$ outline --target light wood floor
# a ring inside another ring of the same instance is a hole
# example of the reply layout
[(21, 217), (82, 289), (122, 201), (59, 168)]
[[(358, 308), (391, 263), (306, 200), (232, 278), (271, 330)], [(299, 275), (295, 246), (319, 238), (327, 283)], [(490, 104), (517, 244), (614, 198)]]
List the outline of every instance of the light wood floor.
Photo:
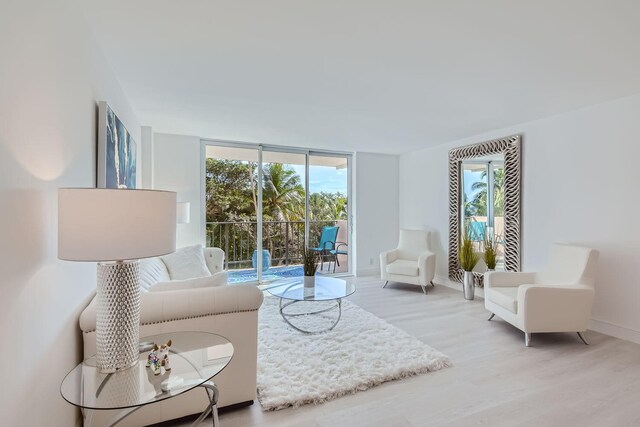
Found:
[(378, 426), (392, 427), (411, 426), (640, 426), (640, 345), (592, 332), (586, 332), (591, 346), (583, 346), (576, 334), (534, 334), (531, 348), (525, 348), (523, 333), (496, 317), (490, 323), (482, 300), (464, 301), (461, 292), (437, 285), (425, 296), (418, 287), (393, 283), (383, 290), (378, 278), (355, 278), (359, 290), (348, 299), (448, 355), (454, 364), (451, 368), (404, 380), (387, 383), (375, 388), (316, 406), (312, 405), (273, 412), (263, 412), (258, 402), (247, 408), (221, 415), (222, 427), (273, 426), (347, 427)]

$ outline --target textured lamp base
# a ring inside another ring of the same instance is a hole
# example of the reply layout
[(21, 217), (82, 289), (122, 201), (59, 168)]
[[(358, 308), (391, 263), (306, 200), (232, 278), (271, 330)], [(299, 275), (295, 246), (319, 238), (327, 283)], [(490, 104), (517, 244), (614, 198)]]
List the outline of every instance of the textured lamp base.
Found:
[(134, 366), (138, 362), (139, 356), (140, 293), (139, 282), (139, 261), (120, 261), (113, 263), (98, 263), (97, 270), (98, 275), (97, 280), (96, 357), (97, 368), (104, 373), (111, 373)]

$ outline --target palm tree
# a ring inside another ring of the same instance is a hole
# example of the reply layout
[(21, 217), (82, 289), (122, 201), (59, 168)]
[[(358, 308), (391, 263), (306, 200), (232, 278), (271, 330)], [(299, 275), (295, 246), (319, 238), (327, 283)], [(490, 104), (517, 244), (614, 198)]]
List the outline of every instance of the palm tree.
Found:
[[(473, 191), (477, 191), (473, 199), (469, 204), (474, 210), (477, 216), (487, 216), (487, 171), (483, 170), (481, 174), (481, 180), (473, 183), (471, 187)], [(494, 169), (494, 185), (493, 189), (494, 201), (494, 216), (502, 216), (504, 211), (504, 168)]]
[(276, 220), (281, 221), (299, 220), (304, 219), (305, 201), (305, 192), (299, 175), (291, 168), (279, 163), (270, 163), (264, 165), (263, 176), (264, 187), (263, 196), (263, 210), (265, 214)]

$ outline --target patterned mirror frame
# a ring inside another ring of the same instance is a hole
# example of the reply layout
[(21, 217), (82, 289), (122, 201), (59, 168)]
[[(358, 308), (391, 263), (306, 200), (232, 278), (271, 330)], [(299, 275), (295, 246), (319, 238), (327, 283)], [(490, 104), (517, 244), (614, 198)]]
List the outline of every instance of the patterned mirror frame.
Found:
[[(508, 137), (456, 148), (449, 151), (449, 279), (459, 282), (463, 282), (463, 274), (458, 261), (458, 240), (460, 233), (460, 226), (462, 198), (461, 185), (462, 161), (485, 156), (500, 154), (504, 155), (505, 193), (504, 211), (505, 219), (505, 271), (520, 271), (521, 211), (521, 138), (519, 134)], [(474, 272), (476, 286), (483, 287), (483, 274)]]

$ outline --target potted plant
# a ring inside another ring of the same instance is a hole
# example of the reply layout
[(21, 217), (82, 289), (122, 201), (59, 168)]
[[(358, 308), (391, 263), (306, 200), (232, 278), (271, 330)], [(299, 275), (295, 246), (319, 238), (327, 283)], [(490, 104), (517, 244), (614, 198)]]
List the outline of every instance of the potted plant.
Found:
[(474, 276), (472, 271), (479, 259), (478, 255), (474, 250), (473, 243), (468, 232), (461, 240), (458, 253), (459, 261), (460, 266), (464, 272), (463, 289), (465, 300), (473, 300), (475, 291)]
[(495, 240), (487, 236), (484, 245), (484, 260), (487, 267), (487, 271), (494, 271), (497, 263), (497, 246)]
[(307, 248), (303, 252), (303, 261), (304, 283), (304, 287), (315, 287), (315, 274), (317, 269), (318, 263), (318, 257), (317, 253)]

